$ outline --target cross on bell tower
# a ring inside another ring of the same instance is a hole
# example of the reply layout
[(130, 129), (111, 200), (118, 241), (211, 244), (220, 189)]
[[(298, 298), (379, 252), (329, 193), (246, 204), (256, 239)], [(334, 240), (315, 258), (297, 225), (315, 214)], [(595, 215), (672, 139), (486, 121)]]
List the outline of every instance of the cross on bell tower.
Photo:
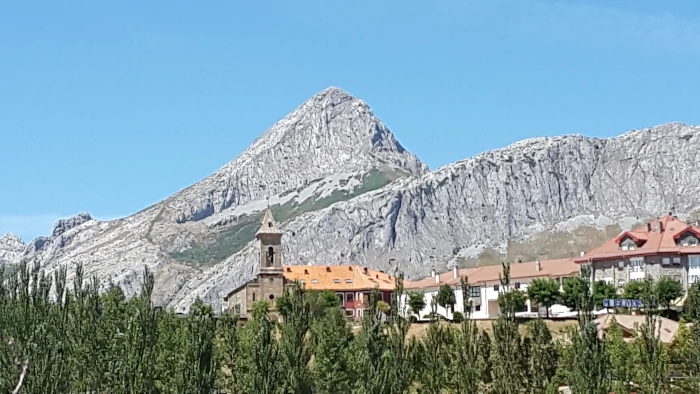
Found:
[(261, 272), (282, 271), (282, 244), (281, 239), (283, 234), (278, 228), (274, 218), (269, 207), (266, 211), (262, 221), (262, 225), (255, 237), (259, 240), (260, 250), (260, 266)]

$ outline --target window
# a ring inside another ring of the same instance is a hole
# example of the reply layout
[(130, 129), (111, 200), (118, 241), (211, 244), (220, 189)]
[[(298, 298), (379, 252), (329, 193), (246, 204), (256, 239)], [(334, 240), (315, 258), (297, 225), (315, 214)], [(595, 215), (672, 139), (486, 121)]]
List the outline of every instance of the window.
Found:
[(689, 255), (688, 260), (689, 270), (700, 270), (700, 255)]
[(267, 251), (267, 266), (270, 267), (274, 265), (274, 257), (275, 251), (274, 253), (274, 248), (270, 246)]
[(620, 288), (624, 287), (625, 285), (625, 280), (621, 279), (619, 279), (618, 282), (617, 286)]
[(474, 312), (480, 312), (481, 308), (481, 305), (475, 305), (474, 308)]
[(354, 300), (354, 293), (346, 293), (346, 298), (347, 302), (353, 302)]
[(700, 275), (689, 275), (689, 284), (691, 284), (695, 283), (700, 282)]
[(673, 260), (673, 264), (676, 265), (681, 265), (681, 258), (679, 257), (674, 257)]
[(342, 293), (337, 293), (337, 296), (340, 301), (341, 305), (344, 304), (344, 294)]
[(319, 283), (318, 282), (318, 280), (316, 279), (312, 279), (312, 283), (315, 284)]
[(480, 297), (480, 287), (476, 286), (471, 286), (469, 289), (469, 296), (472, 297)]
[(521, 286), (520, 282), (515, 282), (514, 286), (516, 290), (519, 290), (520, 288), (520, 284)]
[(252, 294), (252, 301), (255, 302), (256, 300), (256, 294), (254, 291)]
[(670, 265), (671, 260), (669, 259), (671, 258), (665, 257), (663, 258), (662, 259), (662, 265)]
[(350, 318), (354, 317), (354, 310), (350, 309), (349, 310), (345, 310), (346, 317)]
[(345, 279), (345, 283), (352, 283), (352, 279)]
[(241, 306), (240, 304), (236, 304), (234, 307), (234, 313), (236, 314), (240, 314), (241, 312)]
[(625, 265), (625, 262), (623, 261), (619, 261), (618, 264), (618, 269), (623, 269)]
[(340, 283), (340, 280), (338, 279), (334, 279), (333, 282), (336, 283)]
[(644, 257), (636, 257), (630, 259), (630, 263), (632, 268), (632, 272), (643, 272), (645, 268), (645, 266)]
[(493, 286), (493, 290), (495, 291), (499, 291), (499, 285), (497, 284)]
[(274, 300), (275, 297), (274, 294), (270, 294), (269, 297), (270, 300)]

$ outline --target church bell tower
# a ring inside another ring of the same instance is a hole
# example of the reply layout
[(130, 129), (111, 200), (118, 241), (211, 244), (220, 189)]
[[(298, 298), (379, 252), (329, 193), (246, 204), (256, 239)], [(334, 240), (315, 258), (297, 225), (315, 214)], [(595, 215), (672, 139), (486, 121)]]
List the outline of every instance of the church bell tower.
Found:
[(268, 208), (265, 213), (261, 227), (255, 236), (259, 240), (260, 254), (260, 273), (263, 274), (282, 274), (282, 237), (283, 233), (278, 229), (277, 225), (270, 209)]

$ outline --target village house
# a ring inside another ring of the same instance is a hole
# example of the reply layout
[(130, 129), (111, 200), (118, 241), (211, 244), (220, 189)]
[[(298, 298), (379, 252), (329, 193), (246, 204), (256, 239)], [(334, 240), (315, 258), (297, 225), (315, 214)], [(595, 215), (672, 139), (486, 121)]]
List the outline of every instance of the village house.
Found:
[(357, 320), (362, 318), (364, 311), (368, 304), (371, 291), (376, 288), (380, 291), (382, 301), (390, 303), (392, 294), (395, 287), (395, 277), (385, 273), (358, 266), (305, 266), (284, 266), (284, 276), (287, 281), (299, 281), (306, 290), (315, 291), (333, 291), (338, 296), (347, 318)]
[(592, 281), (602, 280), (612, 284), (621, 289), (630, 281), (640, 281), (647, 277), (657, 280), (665, 276), (672, 277), (681, 283), (686, 291), (690, 284), (700, 280), (700, 230), (670, 214), (651, 221), (642, 226), (625, 232), (583, 255), (573, 260), (580, 264), (589, 264), (592, 268)]
[[(414, 291), (423, 291), (425, 296), (426, 307), (415, 315), (419, 321), (429, 320), (426, 316), (431, 313), (431, 304), (440, 287), (446, 284), (453, 288), (455, 295), (456, 303), (453, 311), (437, 305), (437, 313), (449, 319), (453, 319), (453, 312), (458, 312), (464, 314), (463, 305), (463, 293), (471, 298), (472, 309), (469, 313), (472, 319), (490, 319), (497, 318), (500, 312), (498, 304), (498, 297), (501, 292), (509, 291), (501, 286), (500, 278), (503, 269), (501, 265), (496, 265), (457, 270), (457, 267), (450, 272), (439, 274), (433, 273), (430, 277), (406, 285), (407, 292)], [(510, 266), (511, 288), (525, 291), (533, 278), (549, 278), (558, 281), (561, 289), (564, 278), (579, 276), (580, 267), (571, 259), (558, 259), (530, 262), (512, 263)], [(539, 312), (539, 306), (527, 300), (526, 307), (522, 312), (535, 313)], [(468, 279), (469, 287), (466, 291), (461, 288), (461, 278), (465, 275)], [(407, 308), (408, 294), (403, 294), (402, 303), (403, 308)]]
[(224, 299), (225, 308), (229, 313), (238, 314), (243, 321), (251, 316), (253, 305), (256, 301), (264, 300), (268, 302), (271, 318), (278, 319), (275, 300), (284, 294), (285, 287), (291, 286), (297, 281), (308, 291), (334, 291), (339, 298), (348, 318), (353, 319), (360, 319), (369, 301), (370, 292), (375, 288), (379, 290), (383, 301), (390, 303), (395, 283), (395, 278), (385, 273), (358, 266), (303, 266), (283, 265), (282, 246), (282, 235), (269, 208), (264, 215), (261, 227), (256, 235), (259, 252), (259, 272), (252, 280), (231, 291)]

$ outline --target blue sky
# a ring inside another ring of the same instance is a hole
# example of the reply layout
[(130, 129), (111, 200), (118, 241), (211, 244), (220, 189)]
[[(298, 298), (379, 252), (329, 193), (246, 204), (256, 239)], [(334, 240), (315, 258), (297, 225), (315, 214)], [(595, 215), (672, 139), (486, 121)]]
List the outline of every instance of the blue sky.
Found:
[(417, 154), (433, 168), (529, 137), (575, 133), (604, 137), (672, 121), (700, 124), (697, 95), (700, 90), (700, 5), (695, 1), (534, 0), (332, 1), (326, 0), (194, 3), (190, 2), (140, 1), (99, 2), (74, 1), (4, 3), (0, 18), (0, 234), (11, 231), (26, 239), (49, 232), (55, 219), (86, 211), (98, 218), (109, 219), (134, 213), (201, 179), (235, 157), (271, 125), (320, 90), (334, 84), (367, 101), (407, 149)]

